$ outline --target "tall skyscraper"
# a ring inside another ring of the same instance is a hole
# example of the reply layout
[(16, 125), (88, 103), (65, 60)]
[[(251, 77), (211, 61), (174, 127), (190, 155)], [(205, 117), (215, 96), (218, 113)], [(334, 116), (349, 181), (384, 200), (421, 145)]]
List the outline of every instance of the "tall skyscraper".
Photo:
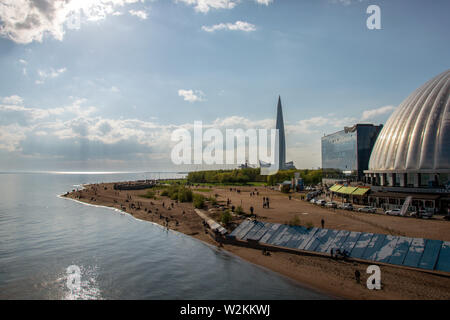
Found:
[(264, 175), (268, 175), (275, 174), (279, 170), (283, 170), (296, 169), (292, 161), (286, 163), (286, 144), (285, 137), (284, 124), (282, 110), (281, 97), (279, 96), (277, 108), (276, 128), (278, 131), (278, 140), (275, 145), (274, 163), (266, 163), (260, 160), (261, 174)]
[(279, 167), (282, 171), (285, 167), (286, 159), (286, 144), (285, 139), (284, 124), (282, 110), (281, 97), (279, 96), (277, 108), (276, 129), (279, 130), (279, 155), (278, 159), (279, 163)]

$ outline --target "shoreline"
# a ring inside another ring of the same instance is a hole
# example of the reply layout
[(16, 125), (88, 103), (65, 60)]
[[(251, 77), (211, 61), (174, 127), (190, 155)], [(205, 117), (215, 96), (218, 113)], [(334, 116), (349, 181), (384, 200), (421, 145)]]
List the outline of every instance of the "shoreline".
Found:
[(286, 280), (294, 282), (297, 285), (303, 288), (325, 296), (330, 299), (338, 300), (343, 298), (334, 295), (328, 292), (325, 292), (304, 283), (301, 283), (298, 281), (281, 273), (275, 271), (260, 264), (258, 264), (250, 260), (246, 259), (241, 256), (236, 254), (231, 251), (219, 246), (216, 241), (208, 242), (194, 236), (183, 233), (173, 229), (167, 228), (160, 224), (147, 220), (137, 218), (130, 214), (119, 209), (108, 206), (102, 205), (95, 205), (90, 203), (77, 200), (69, 197), (65, 197), (62, 195), (57, 195), (57, 197), (63, 199), (76, 202), (83, 205), (101, 208), (109, 209), (117, 213), (121, 214), (126, 215), (135, 220), (140, 222), (149, 223), (165, 231), (169, 231), (175, 234), (189, 237), (195, 241), (198, 241), (212, 249), (223, 251), (227, 254), (246, 263), (249, 263), (253, 265), (266, 271), (273, 272), (282, 278)]
[[(263, 256), (261, 250), (227, 244), (220, 245), (204, 232), (202, 220), (194, 211), (192, 203), (179, 203), (175, 206), (169, 198), (162, 197), (157, 200), (152, 200), (139, 197), (146, 190), (130, 191), (122, 191), (112, 190), (113, 183), (104, 183), (102, 184), (89, 184), (83, 185), (83, 190), (73, 191), (59, 197), (98, 207), (105, 207), (131, 216), (135, 219), (155, 224), (162, 228), (178, 232), (196, 239), (210, 246), (225, 250), (227, 253), (258, 266), (276, 273), (293, 281), (302, 287), (322, 294), (332, 299), (450, 299), (450, 279), (422, 273), (418, 271), (408, 270), (387, 266), (380, 266), (383, 274), (382, 281), (384, 290), (376, 291), (368, 290), (365, 286), (367, 263), (360, 263), (353, 261), (338, 261), (325, 257), (292, 254), (283, 252), (271, 252), (270, 256)], [(138, 209), (128, 209), (122, 210), (124, 195), (134, 203), (142, 204), (149, 208), (155, 208), (161, 217), (161, 211), (170, 218), (169, 227), (163, 226), (166, 222), (149, 209), (151, 214)], [(360, 270), (361, 276), (361, 283), (355, 282), (354, 273), (356, 269)], [(225, 188), (221, 190), (213, 189), (209, 192), (223, 192)], [(171, 204), (173, 209), (164, 206), (164, 202)], [(275, 193), (270, 191), (272, 200)], [(84, 193), (81, 199), (76, 198)], [(211, 215), (207, 210), (202, 212)], [(181, 216), (180, 210), (184, 210)]]

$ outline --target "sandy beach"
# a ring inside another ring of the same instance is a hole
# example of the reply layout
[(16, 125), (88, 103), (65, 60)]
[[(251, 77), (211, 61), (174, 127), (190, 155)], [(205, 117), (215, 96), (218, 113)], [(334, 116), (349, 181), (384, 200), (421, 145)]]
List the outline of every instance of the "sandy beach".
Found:
[[(337, 298), (354, 299), (450, 299), (450, 276), (429, 273), (397, 267), (381, 265), (382, 290), (368, 290), (365, 284), (367, 277), (366, 271), (368, 264), (336, 260), (326, 257), (293, 254), (273, 251), (269, 256), (263, 255), (261, 250), (225, 244), (222, 248), (250, 262), (267, 268), (297, 281), (303, 285)], [(444, 240), (450, 240), (450, 223), (440, 218), (427, 220), (353, 212), (319, 207), (299, 199), (298, 195), (293, 196), (290, 201), (287, 195), (266, 187), (192, 187), (193, 191), (208, 196), (217, 195), (218, 204), (226, 204), (227, 200), (231, 201), (230, 205), (241, 206), (247, 213), (252, 205), (258, 220), (277, 223), (287, 223), (297, 216), (302, 224), (310, 224), (319, 227), (323, 218), (326, 228), (379, 233)], [(156, 193), (156, 199), (144, 198), (145, 190), (122, 191), (114, 190), (113, 183), (86, 185), (83, 190), (70, 192), (63, 196), (87, 203), (117, 208), (130, 214), (136, 218), (156, 223), (214, 245), (219, 246), (205, 231), (202, 219), (196, 214), (192, 203), (178, 203)], [(203, 211), (217, 221), (219, 216), (218, 210), (210, 205)], [(270, 197), (270, 209), (263, 208), (263, 197)], [(361, 282), (357, 283), (354, 276), (355, 270), (359, 270), (361, 274)], [(233, 223), (238, 224), (244, 220), (234, 217)]]

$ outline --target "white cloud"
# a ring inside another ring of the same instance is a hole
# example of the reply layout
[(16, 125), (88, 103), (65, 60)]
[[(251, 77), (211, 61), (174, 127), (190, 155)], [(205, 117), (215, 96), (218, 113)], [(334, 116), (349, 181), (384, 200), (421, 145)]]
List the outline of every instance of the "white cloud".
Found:
[(20, 142), (26, 138), (26, 133), (30, 130), (17, 124), (10, 124), (12, 125), (0, 126), (0, 149), (3, 149), (9, 152), (20, 151), (19, 146)]
[(258, 4), (262, 4), (267, 6), (274, 1), (272, 0), (255, 0)]
[[(0, 152), (5, 152), (32, 159), (56, 158), (62, 161), (95, 161), (99, 159), (106, 161), (124, 161), (124, 166), (137, 159), (148, 161), (160, 161), (171, 167), (170, 156), (171, 148), (176, 143), (171, 141), (171, 133), (180, 127), (191, 131), (194, 123), (168, 124), (158, 123), (157, 119), (113, 119), (100, 116), (95, 106), (90, 106), (87, 100), (76, 98), (68, 105), (49, 109), (24, 106), (22, 97), (11, 95), (4, 104), (0, 104)], [(360, 117), (339, 117), (339, 113), (311, 117), (294, 122), (285, 121), (288, 160), (295, 160), (298, 168), (320, 167), (320, 137), (325, 133), (331, 133), (355, 124), (370, 115), (387, 114), (377, 110), (388, 110), (393, 108), (381, 108), (364, 111)], [(216, 128), (222, 131), (226, 129), (275, 128), (275, 118), (255, 119), (235, 115), (203, 123), (204, 128)], [(180, 90), (180, 95), (187, 101), (193, 102), (204, 94), (200, 91), (188, 90)]]
[(97, 111), (97, 108), (92, 106), (85, 106), (86, 99), (77, 99), (71, 104), (67, 106), (61, 107), (44, 109), (40, 108), (33, 108), (22, 106), (23, 100), (21, 97), (16, 96), (12, 96), (3, 99), (4, 105), (0, 105), (0, 112), (18, 113), (21, 114), (24, 123), (28, 123), (33, 122), (40, 120), (46, 119), (53, 116), (67, 116), (88, 117), (93, 113)]
[(120, 92), (119, 88), (115, 87), (117, 86), (112, 86), (110, 89), (111, 92), (116, 93)]
[(239, 21), (234, 22), (236, 23), (222, 23), (211, 26), (202, 26), (202, 30), (206, 31), (207, 32), (213, 32), (219, 30), (225, 30), (223, 29), (234, 31), (238, 31), (251, 32), (256, 30), (256, 26), (252, 24), (247, 22)]
[(2, 102), (5, 104), (21, 105), (23, 103), (23, 99), (20, 96), (16, 95), (11, 95), (13, 96), (5, 97), (2, 100)]
[(47, 70), (38, 70), (38, 73), (39, 79), (34, 82), (37, 84), (42, 84), (48, 79), (56, 78), (68, 70), (64, 67), (64, 68), (55, 69), (51, 68)]
[(334, 130), (338, 129), (340, 130), (347, 126), (355, 124), (359, 119), (352, 117), (336, 117), (332, 116), (326, 117), (322, 116), (318, 116), (307, 119), (303, 119), (295, 123), (295, 125), (286, 125), (286, 130), (288, 133), (299, 134), (320, 134)]
[(203, 13), (206, 13), (210, 11), (210, 9), (232, 9), (236, 6), (239, 1), (240, 0), (175, 0), (176, 4), (177, 3), (181, 2), (186, 4), (187, 5), (194, 6), (195, 11)]
[(363, 112), (361, 120), (365, 121), (371, 119), (373, 119), (379, 116), (389, 114), (393, 112), (396, 108), (395, 106), (387, 105), (389, 106), (385, 106), (375, 109), (367, 110)]
[(148, 15), (146, 11), (144, 10), (129, 10), (129, 13), (134, 16), (136, 16), (142, 20), (143, 20), (147, 19)]
[[(208, 13), (212, 9), (232, 9), (242, 1), (240, 0), (173, 0), (177, 3), (183, 3), (190, 6), (194, 7), (195, 11), (203, 13)], [(262, 5), (268, 6), (274, 0), (252, 0), (252, 1)]]
[(182, 89), (178, 90), (178, 95), (184, 98), (184, 101), (187, 101), (191, 103), (195, 102), (199, 102), (204, 101), (204, 98), (205, 94), (200, 90), (185, 90)]
[(66, 28), (78, 29), (82, 21), (99, 21), (116, 12), (115, 8), (145, 0), (37, 0), (2, 0), (0, 3), (0, 19), (2, 23), (0, 26), (0, 36), (7, 38), (17, 43), (26, 44), (35, 41), (41, 42), (45, 36), (50, 36), (58, 40), (63, 40)]

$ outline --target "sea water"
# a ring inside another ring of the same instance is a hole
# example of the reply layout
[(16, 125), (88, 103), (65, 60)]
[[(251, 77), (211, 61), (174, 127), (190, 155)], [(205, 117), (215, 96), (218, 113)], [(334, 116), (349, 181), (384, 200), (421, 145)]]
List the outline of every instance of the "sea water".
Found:
[[(87, 205), (57, 196), (87, 183), (122, 181), (152, 178), (176, 177), (176, 174), (134, 173), (109, 174), (65, 173), (0, 173), (0, 299), (321, 299), (327, 297), (275, 273), (247, 262), (229, 253), (177, 232), (165, 230), (157, 225), (136, 219), (129, 215), (111, 209)], [(80, 271), (80, 287), (76, 290), (67, 285), (69, 276), (67, 270), (69, 266), (77, 266)]]

